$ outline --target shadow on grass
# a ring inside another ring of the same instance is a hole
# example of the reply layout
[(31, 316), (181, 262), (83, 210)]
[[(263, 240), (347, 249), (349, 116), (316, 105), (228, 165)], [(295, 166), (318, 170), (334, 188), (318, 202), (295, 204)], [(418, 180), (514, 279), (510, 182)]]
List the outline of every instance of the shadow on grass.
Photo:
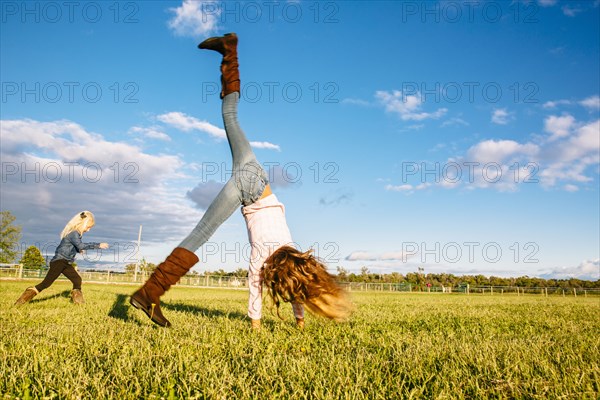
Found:
[(133, 322), (141, 326), (142, 325), (139, 320), (130, 316), (128, 311), (132, 306), (129, 305), (128, 300), (129, 295), (121, 294), (117, 294), (116, 299), (112, 306), (111, 310), (109, 311), (108, 316), (113, 318), (122, 320), (126, 322)]
[(31, 300), (30, 303), (31, 304), (43, 302), (54, 299), (60, 297), (66, 298), (70, 299), (70, 296), (71, 290), (66, 290), (61, 292), (50, 296), (44, 297), (37, 297)]
[(246, 315), (239, 312), (225, 312), (218, 310), (205, 308), (178, 302), (176, 303), (161, 303), (161, 308), (167, 310), (172, 310), (186, 313), (199, 314), (211, 318), (226, 317), (232, 319), (247, 319)]
[[(247, 319), (246, 315), (239, 312), (225, 312), (218, 310), (205, 308), (183, 303), (160, 303), (162, 310), (169, 310), (187, 313), (198, 314), (211, 318), (224, 317), (238, 319)], [(122, 320), (126, 322), (133, 322), (141, 326), (142, 324), (137, 318), (130, 316), (128, 312), (133, 306), (130, 305), (128, 299), (130, 295), (121, 294), (117, 294), (116, 299), (111, 308), (108, 314), (109, 317)], [(140, 312), (140, 316), (146, 317), (144, 313), (140, 310), (135, 310)]]

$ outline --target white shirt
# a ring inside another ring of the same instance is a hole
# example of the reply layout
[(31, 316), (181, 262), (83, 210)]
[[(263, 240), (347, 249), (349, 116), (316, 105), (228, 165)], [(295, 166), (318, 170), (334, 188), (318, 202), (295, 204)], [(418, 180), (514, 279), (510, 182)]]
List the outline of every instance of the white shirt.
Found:
[[(291, 236), (285, 217), (285, 206), (280, 203), (275, 195), (271, 194), (241, 209), (246, 222), (251, 250), (249, 270), (249, 292), (248, 315), (251, 319), (260, 319), (262, 315), (262, 282), (260, 278), (260, 272), (266, 259), (276, 250), (285, 245), (294, 245)], [(293, 304), (294, 315), (298, 318), (303, 318), (304, 314), (303, 306), (299, 304)]]

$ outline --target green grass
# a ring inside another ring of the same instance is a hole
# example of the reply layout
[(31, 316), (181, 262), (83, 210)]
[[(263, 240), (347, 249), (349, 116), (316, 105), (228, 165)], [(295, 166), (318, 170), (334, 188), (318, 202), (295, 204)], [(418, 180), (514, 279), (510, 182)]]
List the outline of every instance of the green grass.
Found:
[(58, 282), (25, 306), (17, 308), (11, 306), (28, 283), (0, 281), (0, 398), (91, 398), (156, 398), (265, 399), (282, 398), (305, 399), (437, 399), (486, 398), (597, 399), (600, 395), (600, 298), (592, 297), (501, 296), (381, 293), (352, 293), (356, 311), (350, 322), (338, 324), (308, 316), (305, 331), (297, 331), (288, 304), (283, 313), (288, 318), (283, 322), (267, 310), (261, 332), (251, 332), (246, 314), (247, 293), (243, 291), (202, 289), (175, 287), (165, 296), (163, 310), (174, 326), (168, 329), (156, 327), (141, 312), (129, 306), (128, 297), (135, 287), (83, 284), (87, 305), (77, 307), (69, 302), (67, 283)]

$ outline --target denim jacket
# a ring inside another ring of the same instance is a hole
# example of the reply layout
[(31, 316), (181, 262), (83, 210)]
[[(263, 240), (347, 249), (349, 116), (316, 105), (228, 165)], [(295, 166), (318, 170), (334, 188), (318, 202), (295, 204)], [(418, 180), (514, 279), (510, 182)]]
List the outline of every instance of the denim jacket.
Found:
[(73, 262), (77, 253), (80, 253), (84, 250), (95, 249), (99, 248), (100, 243), (82, 243), (82, 235), (77, 231), (73, 231), (62, 239), (55, 252), (55, 255), (51, 261), (52, 262), (57, 260), (62, 259)]

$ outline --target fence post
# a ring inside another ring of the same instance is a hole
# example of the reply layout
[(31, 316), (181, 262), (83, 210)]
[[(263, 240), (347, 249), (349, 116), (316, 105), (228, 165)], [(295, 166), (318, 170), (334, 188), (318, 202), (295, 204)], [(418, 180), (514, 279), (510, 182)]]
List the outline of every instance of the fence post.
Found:
[(573, 292), (575, 297), (577, 297), (577, 295), (576, 288), (573, 288)]
[(18, 274), (18, 278), (21, 279), (22, 279), (23, 268), (23, 264), (19, 264)]

